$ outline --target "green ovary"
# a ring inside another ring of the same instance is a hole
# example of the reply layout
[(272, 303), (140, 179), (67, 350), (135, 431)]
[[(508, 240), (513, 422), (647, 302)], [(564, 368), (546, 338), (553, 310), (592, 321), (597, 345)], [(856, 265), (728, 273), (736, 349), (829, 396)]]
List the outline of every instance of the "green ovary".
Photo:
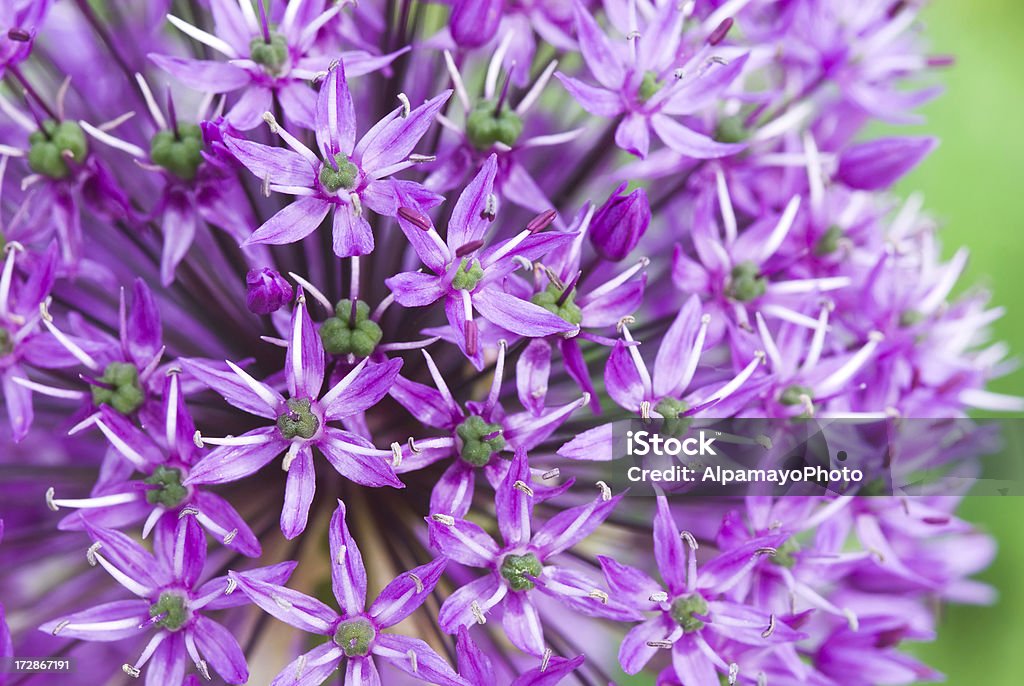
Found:
[(508, 583), (510, 588), (515, 591), (526, 591), (534, 588), (536, 584), (527, 577), (539, 577), (543, 568), (538, 558), (533, 553), (527, 553), (520, 555), (509, 554), (503, 560), (500, 569), (500, 574)]
[(70, 156), (76, 163), (82, 163), (88, 151), (88, 145), (84, 132), (78, 124), (72, 121), (63, 121), (59, 123), (52, 120), (48, 120), (42, 123), (42, 130), (36, 131), (29, 136), (30, 148), (28, 154), (29, 167), (35, 172), (54, 179), (66, 178), (70, 172), (67, 162), (66, 156)]
[(0, 328), (0, 358), (10, 355), (14, 351), (14, 346), (12, 338), (9, 332), (5, 328)]
[(113, 362), (108, 365), (99, 380), (104, 386), (91, 386), (93, 404), (97, 406), (106, 404), (121, 413), (126, 415), (135, 412), (142, 404), (144, 400), (144, 394), (139, 379), (137, 366), (130, 363)]
[(369, 654), (373, 642), (376, 637), (376, 631), (368, 620), (361, 618), (357, 618), (341, 622), (335, 632), (334, 641), (343, 651), (348, 658), (361, 657)]
[(708, 612), (708, 604), (702, 596), (696, 593), (692, 595), (679, 597), (674, 600), (669, 611), (671, 616), (682, 628), (685, 633), (693, 633), (705, 627), (705, 622), (693, 615), (699, 615), (706, 616)]
[(477, 105), (467, 118), (466, 125), (467, 136), (472, 144), (479, 150), (488, 150), (496, 143), (500, 142), (510, 147), (516, 143), (523, 130), (523, 123), (520, 117), (507, 107), (502, 108), (501, 112), (496, 113), (496, 104), (491, 101), (483, 101)]
[(813, 398), (813, 389), (800, 385), (792, 385), (783, 390), (779, 399), (780, 403), (791, 406), (798, 405), (803, 403), (802, 396)]
[(669, 397), (666, 397), (659, 401), (655, 407), (654, 410), (663, 417), (663, 425), (662, 429), (667, 435), (676, 436), (680, 436), (686, 432), (690, 425), (691, 421), (688, 417), (680, 416), (689, 409), (689, 405), (684, 401)]
[(183, 180), (191, 180), (195, 178), (199, 165), (204, 161), (201, 153), (203, 146), (201, 127), (193, 124), (180, 124), (177, 128), (177, 136), (173, 131), (167, 130), (160, 131), (153, 136), (150, 146), (150, 157), (153, 162)]
[(189, 618), (189, 614), (184, 597), (164, 591), (159, 597), (158, 601), (149, 607), (149, 614), (152, 619), (165, 614), (156, 624), (172, 632), (179, 631)]
[(325, 320), (318, 330), (326, 352), (335, 355), (345, 355), (352, 354), (361, 358), (371, 355), (382, 338), (382, 331), (379, 325), (369, 318), (369, 305), (361, 300), (356, 302), (356, 315), (351, 326), (351, 299), (344, 299), (336, 304), (336, 316)]
[(463, 258), (457, 271), (453, 277), (451, 284), (453, 289), (472, 291), (477, 285), (482, 278), (484, 274), (482, 267), (477, 263), (470, 265), (468, 258)]
[(841, 239), (845, 236), (844, 231), (838, 226), (832, 224), (817, 241), (813, 251), (816, 256), (823, 257), (834, 253), (839, 247)]
[(501, 433), (502, 428), (500, 424), (485, 422), (480, 416), (473, 415), (464, 420), (456, 429), (456, 433), (463, 443), (460, 455), (463, 460), (471, 465), (479, 467), (487, 464), (493, 455), (504, 449), (505, 441)]
[(266, 71), (272, 74), (278, 74), (281, 68), (285, 64), (289, 57), (287, 41), (280, 33), (270, 33), (270, 42), (265, 41), (262, 36), (258, 36), (250, 41), (250, 58), (255, 62), (265, 68)]
[(342, 189), (349, 191), (355, 188), (359, 171), (357, 166), (349, 161), (349, 157), (339, 152), (335, 157), (336, 170), (325, 162), (319, 174), (319, 180), (322, 186), (330, 192), (335, 193)]
[(766, 282), (760, 274), (759, 266), (751, 262), (744, 262), (735, 266), (731, 273), (731, 279), (726, 292), (729, 297), (740, 302), (748, 302), (756, 299), (764, 294), (766, 290)]
[(638, 96), (641, 101), (645, 102), (655, 95), (662, 88), (663, 84), (659, 81), (658, 76), (654, 71), (646, 71), (638, 90)]
[(305, 439), (309, 439), (316, 435), (320, 427), (320, 421), (313, 413), (311, 409), (311, 401), (307, 399), (288, 399), (286, 402), (288, 410), (277, 418), (277, 426), (284, 439), (291, 440), (298, 437)]
[(558, 316), (571, 324), (578, 326), (582, 321), (582, 315), (581, 308), (574, 302), (575, 296), (575, 289), (571, 292), (559, 304), (559, 299), (563, 297), (562, 290), (555, 284), (549, 282), (544, 291), (536, 294), (531, 298), (531, 302)]
[(161, 505), (168, 508), (178, 507), (188, 494), (188, 489), (181, 484), (181, 473), (179, 469), (160, 466), (154, 470), (152, 475), (143, 480), (145, 484), (158, 487), (146, 491), (147, 502), (153, 505)]

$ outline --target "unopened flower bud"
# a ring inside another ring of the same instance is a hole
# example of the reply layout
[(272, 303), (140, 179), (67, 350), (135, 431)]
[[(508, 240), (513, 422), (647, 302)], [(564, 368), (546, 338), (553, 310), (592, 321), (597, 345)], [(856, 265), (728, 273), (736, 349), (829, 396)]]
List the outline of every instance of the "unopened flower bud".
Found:
[(247, 307), (252, 313), (263, 315), (275, 312), (291, 300), (293, 293), (292, 287), (282, 275), (269, 268), (251, 269), (246, 275), (247, 293)]
[(594, 216), (590, 231), (590, 241), (601, 256), (610, 261), (620, 261), (632, 251), (646, 231), (650, 223), (651, 213), (647, 195), (643, 188), (638, 188), (628, 194), (624, 194), (627, 184), (623, 183), (614, 192)]

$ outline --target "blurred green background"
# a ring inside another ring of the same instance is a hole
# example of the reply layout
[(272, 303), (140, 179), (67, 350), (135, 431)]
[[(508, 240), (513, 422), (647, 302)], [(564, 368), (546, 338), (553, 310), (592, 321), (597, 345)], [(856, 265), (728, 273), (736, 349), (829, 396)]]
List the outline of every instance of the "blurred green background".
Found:
[[(1024, 304), (1020, 301), (1024, 231), (1019, 205), (1024, 177), (1024, 138), (1014, 130), (1024, 108), (1021, 68), (1024, 63), (1024, 42), (1019, 31), (1024, 25), (1024, 4), (1019, 0), (935, 0), (923, 13), (933, 52), (954, 55), (957, 63), (939, 75), (948, 92), (923, 109), (928, 121), (920, 130), (938, 136), (942, 142), (937, 151), (902, 183), (902, 192), (923, 191), (927, 210), (944, 225), (940, 235), (947, 255), (963, 244), (971, 249), (971, 259), (963, 283), (992, 289), (994, 303), (1009, 311), (995, 326), (997, 337), (1008, 342), (1017, 355), (1024, 353)], [(991, 532), (999, 542), (998, 558), (982, 578), (998, 589), (999, 601), (992, 607), (950, 607), (944, 611), (937, 642), (920, 648), (919, 654), (930, 664), (946, 673), (951, 686), (1017, 686), (1024, 683), (1024, 533), (1024, 498), (968, 498), (961, 514)], [(1024, 395), (1024, 372), (1018, 371), (994, 383), (993, 390)]]

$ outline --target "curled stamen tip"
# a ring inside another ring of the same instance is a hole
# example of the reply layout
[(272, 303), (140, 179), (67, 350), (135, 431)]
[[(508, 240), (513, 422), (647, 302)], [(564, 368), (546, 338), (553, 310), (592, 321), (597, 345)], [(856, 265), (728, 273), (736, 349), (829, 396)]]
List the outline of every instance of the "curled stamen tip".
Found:
[(541, 480), (550, 480), (556, 478), (560, 475), (560, 471), (557, 467), (544, 472), (541, 476)]
[(46, 505), (50, 510), (55, 512), (59, 510), (59, 508), (54, 501), (55, 491), (54, 487), (49, 487), (45, 494)]
[(631, 325), (635, 322), (635, 317), (630, 315), (626, 315), (619, 320), (616, 325), (616, 329), (619, 334), (626, 326)]
[(753, 440), (766, 450), (770, 450), (773, 446), (773, 443), (770, 437), (764, 434), (760, 434)]
[(768, 639), (774, 632), (776, 627), (776, 618), (774, 614), (770, 614), (769, 619), (769, 624), (767, 628), (761, 633), (762, 638)]
[(847, 620), (850, 629), (855, 632), (859, 631), (859, 620), (856, 614), (852, 610), (848, 608), (844, 608), (843, 613)]
[(97, 559), (97, 553), (102, 547), (102, 543), (97, 541), (92, 544), (86, 551), (86, 559), (90, 566), (96, 566), (98, 562)]
[(182, 508), (178, 515), (178, 520), (182, 519), (187, 516), (198, 516), (200, 513), (198, 509), (193, 506), (187, 506)]
[(729, 686), (732, 686), (736, 683), (739, 671), (739, 666), (735, 663), (730, 663), (729, 666), (728, 677), (727, 677)]
[(227, 583), (224, 593), (224, 595), (231, 595), (237, 588), (237, 581), (233, 578), (229, 577)]
[(406, 118), (410, 115), (411, 111), (411, 104), (408, 97), (405, 93), (399, 93), (396, 98), (401, 102), (402, 108), (402, 117)]
[(879, 342), (885, 340), (885, 335), (882, 331), (874, 330), (868, 334), (868, 341)]
[(534, 492), (531, 487), (521, 480), (518, 480), (513, 483), (513, 488), (522, 492), (530, 497), (534, 497)]
[(661, 591), (653, 593), (648, 597), (651, 602), (660, 603), (668, 601), (668, 595), (665, 591)]
[(131, 678), (136, 679), (140, 677), (141, 671), (133, 666), (127, 663), (122, 665), (122, 671)]
[(53, 322), (53, 317), (49, 312), (48, 307), (50, 300), (49, 296), (39, 304), (40, 315), (45, 322)]
[(541, 673), (545, 672), (549, 665), (552, 655), (552, 651), (549, 647), (544, 651), (540, 668)]
[(224, 536), (223, 541), (224, 545), (230, 545), (234, 541), (240, 531), (236, 528), (234, 528)]
[(166, 369), (165, 375), (169, 377), (177, 375), (182, 373), (182, 368), (175, 366)]
[(413, 673), (418, 673), (418, 662), (416, 654), (414, 650), (410, 648), (407, 652), (407, 656), (408, 656), (411, 663), (411, 668)]
[(436, 522), (443, 524), (443, 525), (451, 527), (455, 525), (455, 519), (451, 515), (436, 513), (431, 515), (431, 519)]
[(197, 429), (194, 433), (193, 437), (193, 441), (195, 445), (199, 448), (204, 448), (205, 444), (203, 441), (200, 430)]
[(471, 604), (471, 611), (477, 622), (477, 623), (481, 625), (486, 624), (486, 618), (478, 602), (475, 599)]
[(703, 314), (701, 318), (701, 324), (705, 325), (710, 324), (711, 320), (711, 315), (709, 314)]
[(70, 620), (63, 620), (57, 624), (52, 631), (52, 635), (56, 636), (65, 628), (70, 624)]
[(417, 594), (422, 594), (425, 588), (421, 578), (414, 573), (410, 572), (407, 575), (409, 579), (413, 581), (415, 585)]
[(669, 649), (673, 647), (673, 642), (664, 640), (655, 640), (653, 641), (647, 641), (646, 644), (649, 647), (663, 649)]
[(777, 554), (777, 549), (772, 547), (762, 547), (754, 550), (754, 557), (765, 555), (772, 557), (775, 557)]
[(603, 605), (607, 605), (609, 601), (609, 595), (605, 592), (599, 589), (592, 589), (588, 594), (589, 597), (599, 600)]
[(392, 456), (392, 467), (397, 467), (401, 465), (402, 459), (402, 455), (401, 444), (397, 442), (392, 442), (391, 446)]
[(640, 402), (640, 414), (642, 419), (647, 420), (651, 419), (651, 403), (648, 399)]
[(691, 532), (685, 530), (680, 532), (680, 538), (685, 541), (690, 548), (694, 551), (698, 550), (699, 547), (697, 541)]
[(612, 491), (606, 482), (602, 481), (597, 481), (596, 485), (600, 492), (600, 496), (602, 501), (606, 502), (611, 500), (612, 496)]
[(350, 193), (349, 198), (353, 208), (357, 216), (362, 216), (363, 210), (360, 197), (358, 193), (352, 192), (354, 193)]
[(267, 124), (270, 129), (272, 133), (278, 133), (279, 127), (277, 120), (271, 112), (267, 111), (262, 114), (263, 121)]
[(418, 454), (422, 452), (422, 449), (416, 445), (414, 437), (409, 437), (408, 444), (410, 449), (413, 453)]
[(199, 659), (195, 664), (197, 669), (204, 678), (209, 681), (212, 680), (207, 664), (205, 660)]
[(639, 39), (642, 35), (639, 30), (631, 30), (626, 36), (626, 40), (633, 41)]
[(25, 250), (23, 244), (18, 241), (13, 240), (8, 242), (4, 248), (4, 252), (5, 254), (16, 251), (19, 252), (24, 252)]

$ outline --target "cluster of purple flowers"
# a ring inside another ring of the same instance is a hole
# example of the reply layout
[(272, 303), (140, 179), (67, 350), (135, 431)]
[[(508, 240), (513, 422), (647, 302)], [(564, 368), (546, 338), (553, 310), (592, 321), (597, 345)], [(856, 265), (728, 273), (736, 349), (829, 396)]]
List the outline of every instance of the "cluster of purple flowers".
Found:
[[(915, 108), (938, 94), (927, 75), (949, 59), (924, 55), (915, 3), (892, 0), (399, 0), (354, 2), (319, 0), (5, 0), (0, 7), (0, 394), (8, 418), (0, 442), (0, 655), (74, 656), (79, 670), (59, 683), (103, 683), (120, 670), (153, 686), (222, 682), (317, 686), (339, 670), (344, 684), (606, 684), (643, 671), (663, 686), (912, 684), (939, 676), (900, 649), (903, 642), (934, 638), (936, 601), (990, 602), (991, 589), (969, 578), (992, 560), (994, 543), (956, 516), (957, 497), (635, 498), (626, 504), (598, 476), (612, 458), (612, 421), (657, 418), (681, 431), (698, 418), (960, 418), (973, 409), (1024, 411), (1021, 401), (985, 389), (1011, 366), (987, 329), (999, 315), (980, 292), (950, 299), (967, 253), (945, 260), (919, 196), (901, 201), (887, 191), (936, 146), (930, 137), (865, 137), (867, 123), (916, 123)], [(0, 674), (0, 684), (47, 684), (53, 676)], [(559, 473), (579, 463), (597, 485)]]

